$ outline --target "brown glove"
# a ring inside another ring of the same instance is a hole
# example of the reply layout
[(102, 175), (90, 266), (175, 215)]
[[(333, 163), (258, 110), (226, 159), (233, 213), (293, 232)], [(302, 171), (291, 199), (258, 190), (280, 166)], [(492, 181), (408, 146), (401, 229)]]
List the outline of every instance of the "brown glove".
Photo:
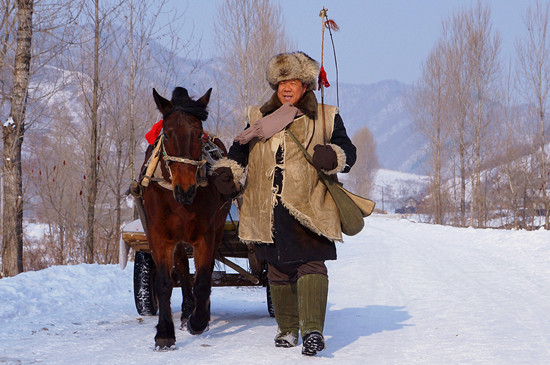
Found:
[(314, 146), (314, 153), (312, 157), (313, 162), (313, 166), (317, 168), (322, 170), (329, 171), (334, 169), (338, 166), (338, 162), (336, 152), (328, 145), (319, 145)]
[(215, 177), (214, 183), (219, 192), (223, 195), (229, 196), (233, 195), (237, 192), (237, 188), (235, 184), (233, 174), (230, 167), (221, 167), (216, 169), (213, 173)]

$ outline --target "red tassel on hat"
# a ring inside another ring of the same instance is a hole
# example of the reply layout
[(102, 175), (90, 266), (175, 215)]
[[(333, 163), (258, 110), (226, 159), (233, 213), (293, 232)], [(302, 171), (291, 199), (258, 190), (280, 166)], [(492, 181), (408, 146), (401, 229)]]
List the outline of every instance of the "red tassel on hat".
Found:
[(162, 129), (162, 124), (163, 120), (161, 119), (156, 123), (152, 126), (151, 130), (145, 134), (145, 137), (147, 141), (150, 145), (154, 145), (155, 142)]
[(330, 84), (327, 79), (326, 74), (326, 73), (323, 66), (321, 66), (318, 78), (318, 85), (319, 83), (318, 89), (320, 90), (322, 86), (325, 87), (329, 87), (330, 85)]

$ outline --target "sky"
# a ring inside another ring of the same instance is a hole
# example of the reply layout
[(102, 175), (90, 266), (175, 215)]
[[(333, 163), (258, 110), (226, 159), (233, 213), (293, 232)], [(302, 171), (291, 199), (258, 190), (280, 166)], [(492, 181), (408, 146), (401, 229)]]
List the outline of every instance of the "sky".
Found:
[[(476, 1), (466, 0), (294, 0), (272, 0), (281, 6), (285, 20), (287, 34), (300, 50), (320, 61), (321, 51), (321, 19), (318, 12), (324, 7), (328, 9), (328, 17), (336, 22), (340, 27), (340, 31), (333, 33), (337, 57), (340, 83), (369, 84), (385, 80), (395, 80), (409, 84), (417, 80), (421, 74), (421, 66), (440, 35), (442, 21), (448, 19), (454, 11), (469, 6)], [(492, 10), (493, 29), (501, 33), (502, 41), (502, 56), (508, 58), (514, 55), (514, 45), (518, 38), (524, 34), (523, 14), (529, 5), (534, 5), (537, 0), (483, 0)], [(217, 9), (223, 0), (191, 1), (169, 0), (170, 4), (180, 9), (186, 9), (185, 16), (188, 21), (186, 29), (195, 31), (203, 37), (203, 57), (207, 58), (216, 57), (216, 49), (213, 43), (214, 35), (212, 31)], [(325, 53), (324, 62), (329, 81), (335, 80), (335, 70), (328, 32), (325, 32)]]

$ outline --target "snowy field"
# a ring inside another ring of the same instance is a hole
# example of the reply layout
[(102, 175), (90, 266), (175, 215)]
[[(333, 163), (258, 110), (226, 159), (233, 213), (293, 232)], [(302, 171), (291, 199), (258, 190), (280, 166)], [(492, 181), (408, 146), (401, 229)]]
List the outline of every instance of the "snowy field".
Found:
[[(140, 317), (135, 310), (132, 291), (132, 263), (124, 271), (118, 266), (83, 265), (55, 267), (0, 280), (0, 364), (293, 364), (297, 363), (334, 364), (548, 364), (550, 360), (550, 232), (541, 230), (532, 232), (464, 229), (423, 224), (388, 216), (374, 216), (366, 219), (365, 230), (339, 246), (339, 261), (329, 262), (330, 284), (326, 328), (327, 349), (314, 358), (306, 358), (300, 354), (301, 347), (286, 349), (273, 347), (276, 321), (267, 314), (264, 288), (225, 287), (212, 289), (212, 319), (209, 331), (196, 337), (177, 329), (177, 350), (169, 352), (153, 352), (156, 317)], [(175, 321), (179, 325), (181, 293), (175, 288), (172, 303)]]

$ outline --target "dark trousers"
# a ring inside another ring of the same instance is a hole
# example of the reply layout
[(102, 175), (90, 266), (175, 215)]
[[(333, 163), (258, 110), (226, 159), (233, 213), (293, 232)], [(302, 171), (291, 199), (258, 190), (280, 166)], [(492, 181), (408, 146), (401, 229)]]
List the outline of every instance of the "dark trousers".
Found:
[(270, 284), (279, 285), (295, 284), (298, 279), (305, 275), (314, 274), (319, 274), (328, 277), (328, 271), (324, 261), (311, 261), (303, 263), (279, 264), (276, 265), (268, 264), (268, 271), (267, 276)]

